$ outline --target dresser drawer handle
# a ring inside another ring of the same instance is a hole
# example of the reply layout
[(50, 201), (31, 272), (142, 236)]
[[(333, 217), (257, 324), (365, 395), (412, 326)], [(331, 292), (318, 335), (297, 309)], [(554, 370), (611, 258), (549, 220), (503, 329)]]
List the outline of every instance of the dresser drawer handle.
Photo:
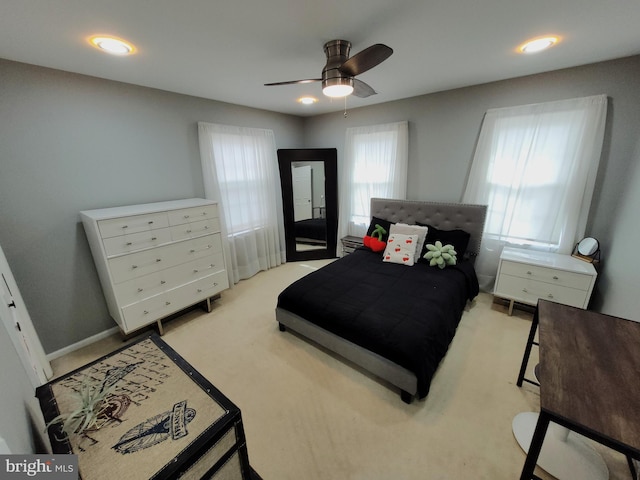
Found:
[(148, 221), (149, 226), (150, 225), (154, 223), (154, 221)]
[(187, 233), (192, 233), (192, 230), (191, 229), (187, 229), (186, 232)]
[(204, 230), (208, 230), (209, 228), (209, 227), (207, 224), (205, 227), (204, 225)]
[(188, 215), (184, 215), (184, 218), (187, 219), (191, 216)]
[(522, 292), (527, 293), (528, 293), (528, 292), (526, 288), (524, 288), (523, 287)]
[(162, 285), (166, 284), (166, 281), (162, 280), (160, 282), (161, 286)]
[(204, 213), (203, 211), (201, 215), (207, 215), (207, 211), (204, 211)]
[(555, 280), (559, 280), (559, 278), (560, 277), (556, 276), (551, 277)]
[(157, 240), (157, 237), (151, 237), (151, 241), (153, 241)]
[(528, 274), (526, 275), (532, 275), (532, 272), (530, 271), (525, 272)]
[(146, 315), (150, 313), (146, 310), (144, 310), (143, 314), (144, 312), (144, 315)]
[(551, 299), (555, 298), (554, 297), (553, 294), (548, 294), (547, 297)]
[(136, 269), (139, 267), (136, 265), (132, 265), (132, 269)]
[(165, 303), (166, 307), (167, 306), (171, 304), (171, 302), (167, 301)]
[(132, 242), (128, 242), (127, 241), (126, 246), (131, 246), (132, 244)]
[(138, 288), (137, 290), (138, 292), (142, 292), (144, 290), (142, 288)]
[(124, 229), (128, 228), (128, 225), (124, 225), (120, 228)]
[(161, 262), (161, 260), (162, 259), (158, 258), (156, 259), (156, 263), (159, 262)]
[(193, 273), (197, 273), (200, 271), (196, 269), (195, 270), (194, 268)]

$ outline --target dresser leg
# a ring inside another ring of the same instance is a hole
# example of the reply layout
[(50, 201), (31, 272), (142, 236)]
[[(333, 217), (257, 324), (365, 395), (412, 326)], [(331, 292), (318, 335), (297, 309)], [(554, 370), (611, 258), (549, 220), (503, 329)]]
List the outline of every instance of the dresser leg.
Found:
[(164, 331), (162, 323), (163, 322), (159, 319), (157, 322), (158, 329), (160, 336), (164, 335)]
[(513, 316), (512, 315), (514, 304), (515, 303), (514, 300), (510, 300), (508, 314), (509, 316)]

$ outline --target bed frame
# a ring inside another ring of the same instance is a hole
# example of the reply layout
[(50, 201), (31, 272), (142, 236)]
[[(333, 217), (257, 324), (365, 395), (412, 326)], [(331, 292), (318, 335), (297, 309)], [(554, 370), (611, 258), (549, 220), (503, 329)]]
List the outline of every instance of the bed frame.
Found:
[[(487, 205), (481, 205), (426, 202), (388, 199), (371, 198), (371, 215), (383, 219), (396, 223), (400, 222), (409, 224), (422, 223), (428, 224), (440, 229), (461, 229), (471, 234), (467, 254), (473, 263), (480, 250), (480, 245), (486, 217)], [(410, 404), (417, 391), (417, 380), (415, 374), (407, 369), (396, 364), (375, 353), (361, 347), (309, 322), (300, 316), (276, 307), (276, 319), (279, 323), (280, 330), (284, 331), (288, 328), (341, 356), (400, 389), (402, 401)]]

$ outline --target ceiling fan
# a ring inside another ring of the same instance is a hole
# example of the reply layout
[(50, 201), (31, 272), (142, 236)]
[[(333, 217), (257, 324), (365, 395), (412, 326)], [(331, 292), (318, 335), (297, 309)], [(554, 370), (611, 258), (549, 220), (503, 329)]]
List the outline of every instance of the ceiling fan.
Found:
[(323, 94), (332, 97), (342, 97), (352, 94), (363, 99), (377, 93), (370, 85), (354, 77), (363, 73), (376, 66), (388, 58), (394, 52), (391, 48), (383, 44), (375, 44), (363, 50), (349, 58), (351, 42), (343, 40), (331, 40), (324, 45), (324, 51), (328, 60), (322, 71), (322, 78), (297, 80), (263, 84), (267, 86), (273, 86), (322, 82)]

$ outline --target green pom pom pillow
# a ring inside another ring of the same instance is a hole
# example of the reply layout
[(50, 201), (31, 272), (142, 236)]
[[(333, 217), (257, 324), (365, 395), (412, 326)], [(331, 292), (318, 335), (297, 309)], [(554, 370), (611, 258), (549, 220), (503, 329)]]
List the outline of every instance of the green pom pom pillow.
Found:
[(449, 265), (456, 265), (457, 261), (457, 254), (453, 246), (449, 244), (444, 245), (439, 241), (437, 241), (433, 244), (425, 244), (426, 253), (424, 254), (423, 258), (428, 261), (430, 266), (436, 266), (442, 269)]

